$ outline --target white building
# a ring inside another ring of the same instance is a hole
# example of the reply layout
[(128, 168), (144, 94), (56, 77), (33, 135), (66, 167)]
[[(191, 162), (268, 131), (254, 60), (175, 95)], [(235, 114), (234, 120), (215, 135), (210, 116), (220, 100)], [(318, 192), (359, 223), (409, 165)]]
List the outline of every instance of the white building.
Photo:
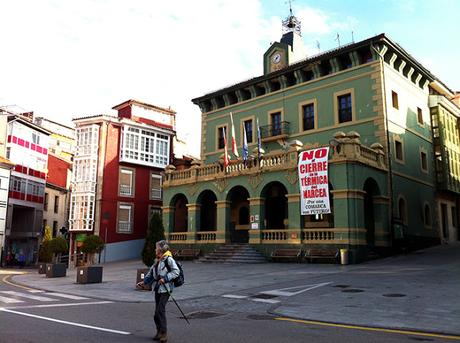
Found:
[(10, 180), (11, 169), (13, 165), (10, 161), (0, 156), (0, 244), (1, 260), (0, 266), (4, 265), (4, 260), (7, 252), (4, 248), (5, 240), (5, 233), (7, 213), (8, 200), (8, 196)]
[(1, 141), (6, 140), (6, 157), (15, 165), (11, 173), (7, 216), (5, 234), (5, 249), (12, 252), (17, 256), (24, 254), (26, 264), (31, 264), (37, 261), (38, 247), (43, 225), (43, 205), (47, 171), (49, 135), (48, 131), (32, 123), (32, 112), (24, 115), (3, 111), (3, 115), (7, 115), (7, 124), (6, 137), (1, 137)]

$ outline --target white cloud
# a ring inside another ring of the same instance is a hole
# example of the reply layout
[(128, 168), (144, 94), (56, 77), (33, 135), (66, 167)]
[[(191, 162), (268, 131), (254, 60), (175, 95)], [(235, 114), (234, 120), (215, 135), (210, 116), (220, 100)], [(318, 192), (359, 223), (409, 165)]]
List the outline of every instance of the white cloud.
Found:
[[(0, 86), (0, 101), (18, 104), (53, 119), (68, 123), (72, 117), (111, 111), (111, 107), (129, 98), (134, 98), (160, 106), (170, 106), (178, 112), (177, 124), (179, 135), (186, 138), (191, 144), (191, 152), (197, 154), (199, 150), (200, 110), (191, 103), (191, 99), (221, 87), (262, 73), (262, 56), (275, 30), (273, 18), (262, 18), (260, 2), (255, 0), (219, 1), (210, 0), (195, 2), (187, 1), (161, 2), (144, 0), (134, 1), (41, 1), (30, 0), (18, 2), (0, 1), (0, 10), (2, 17), (0, 32), (8, 32), (2, 42), (4, 49), (0, 71), (2, 82)], [(278, 40), (281, 32), (281, 26), (278, 20), (277, 26)]]

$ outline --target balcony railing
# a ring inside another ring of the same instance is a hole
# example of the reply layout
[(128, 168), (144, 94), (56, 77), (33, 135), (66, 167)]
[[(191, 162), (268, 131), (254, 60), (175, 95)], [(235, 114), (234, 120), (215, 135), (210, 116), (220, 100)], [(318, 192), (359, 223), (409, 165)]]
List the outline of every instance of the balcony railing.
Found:
[(288, 136), (290, 132), (290, 122), (284, 121), (283, 121), (279, 123), (280, 124), (262, 126), (260, 127), (261, 137), (262, 141), (272, 137), (284, 136)]
[[(197, 163), (190, 168), (185, 170), (177, 170), (173, 167), (166, 169), (163, 187), (168, 187), (186, 184), (194, 184), (198, 182), (208, 181), (230, 177), (244, 175), (258, 174), (262, 171), (272, 171), (287, 170), (291, 173), (297, 169), (299, 152), (308, 148), (298, 144), (294, 142), (288, 150), (278, 150), (264, 154), (263, 153), (259, 162), (257, 156), (251, 155), (245, 164), (241, 158), (237, 160), (231, 160), (229, 165), (224, 167), (222, 160), (212, 164), (204, 165)], [(354, 163), (358, 162), (382, 170), (386, 170), (386, 163), (383, 148), (379, 143), (375, 143), (368, 147), (361, 144), (359, 138), (359, 134), (351, 131), (349, 134), (339, 133), (336, 138), (337, 144), (330, 152), (329, 164), (342, 163), (349, 161)], [(295, 177), (295, 173), (288, 177)], [(281, 136), (275, 136), (275, 140)]]

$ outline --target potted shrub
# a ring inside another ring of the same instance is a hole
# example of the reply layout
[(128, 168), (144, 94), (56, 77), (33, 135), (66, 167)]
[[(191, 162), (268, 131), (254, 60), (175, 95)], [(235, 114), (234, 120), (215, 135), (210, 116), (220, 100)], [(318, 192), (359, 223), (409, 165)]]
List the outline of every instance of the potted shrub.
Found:
[(52, 238), (51, 235), (51, 228), (47, 225), (44, 230), (44, 235), (43, 240), (39, 248), (38, 259), (38, 267), (39, 265), (38, 273), (41, 274), (46, 274), (46, 265), (47, 263), (51, 263), (52, 261), (53, 254), (51, 250), (50, 242)]
[(77, 283), (83, 284), (90, 283), (102, 283), (103, 266), (94, 266), (95, 257), (96, 253), (100, 253), (104, 247), (104, 242), (99, 236), (95, 235), (89, 235), (84, 239), (81, 251), (86, 254), (87, 266), (77, 267)]
[(66, 240), (62, 237), (57, 237), (49, 240), (49, 248), (52, 254), (52, 263), (46, 263), (46, 278), (58, 277), (62, 277), (66, 276), (66, 269), (67, 267), (65, 263), (60, 263), (59, 260), (62, 253), (67, 253), (69, 248)]
[[(149, 269), (154, 263), (156, 255), (155, 250), (155, 243), (161, 240), (165, 239), (164, 229), (160, 213), (156, 212), (151, 216), (142, 254), (142, 259), (143, 263), (148, 267), (146, 268), (142, 268), (137, 270), (137, 275), (136, 284), (143, 281), (145, 275)], [(151, 286), (147, 286), (146, 290), (151, 290)]]

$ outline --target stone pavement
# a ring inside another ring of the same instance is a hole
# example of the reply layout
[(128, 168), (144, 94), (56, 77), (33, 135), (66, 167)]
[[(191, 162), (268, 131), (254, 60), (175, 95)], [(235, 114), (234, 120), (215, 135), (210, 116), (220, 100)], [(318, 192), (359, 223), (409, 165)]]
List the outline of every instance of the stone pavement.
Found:
[[(337, 323), (435, 332), (460, 335), (460, 242), (414, 252), (409, 254), (369, 262), (357, 265), (299, 264), (274, 263), (258, 264), (206, 264), (187, 261), (183, 262), (186, 280), (186, 284), (174, 292), (175, 299), (180, 300), (235, 294), (255, 294), (269, 290), (313, 284), (329, 283), (322, 287), (293, 296), (277, 298), (280, 302), (272, 306), (269, 312), (278, 316), (284, 316), (307, 320), (314, 320)], [(76, 284), (76, 270), (68, 270), (67, 277), (48, 279), (34, 270), (22, 275), (13, 275), (12, 282), (39, 289), (85, 296), (108, 300), (132, 302), (152, 302), (152, 293), (135, 290), (136, 270), (143, 267), (141, 260), (105, 263), (102, 284)]]

